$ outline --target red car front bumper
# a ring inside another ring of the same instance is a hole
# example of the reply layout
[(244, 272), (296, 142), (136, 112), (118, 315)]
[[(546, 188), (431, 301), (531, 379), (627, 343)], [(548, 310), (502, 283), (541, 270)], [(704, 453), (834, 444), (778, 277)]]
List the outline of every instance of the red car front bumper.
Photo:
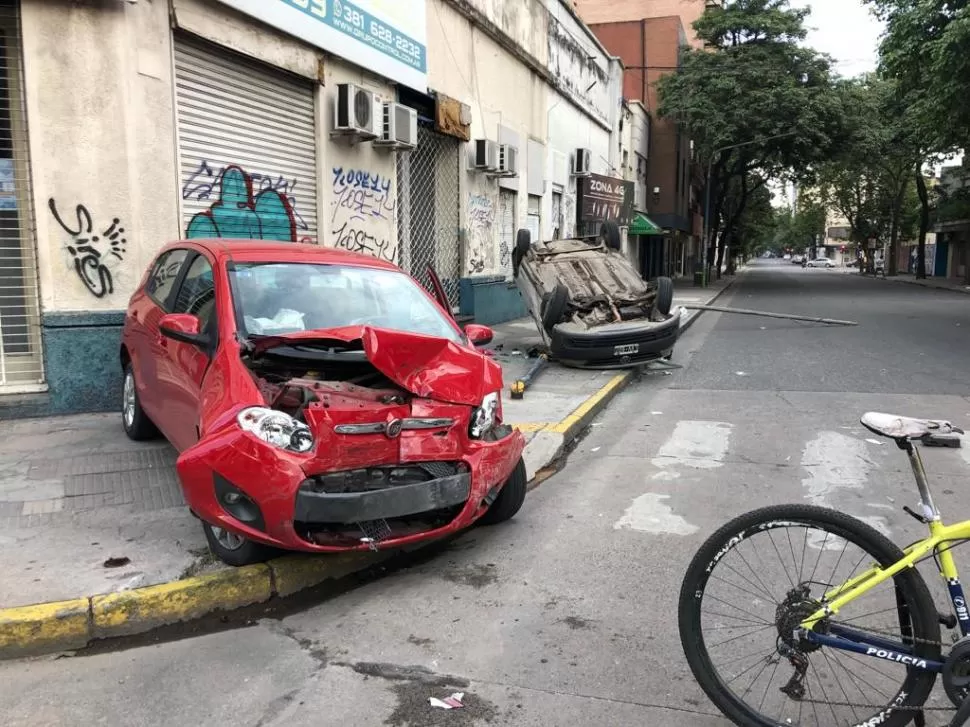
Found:
[[(393, 461), (366, 462), (366, 458), (345, 458), (337, 468), (330, 457), (295, 454), (269, 445), (231, 423), (207, 436), (178, 457), (177, 468), (188, 505), (202, 520), (257, 542), (287, 550), (326, 552), (365, 550), (374, 546), (359, 536), (312, 537), (311, 532), (319, 526), (353, 529), (357, 523), (389, 521), (402, 516), (417, 516), (426, 511), (445, 513), (446, 523), (417, 531), (394, 529), (376, 544), (383, 549), (437, 538), (468, 527), (483, 515), (519, 462), (525, 445), (523, 434), (514, 430), (496, 441), (470, 440), (459, 427), (467, 424), (467, 419), (445, 438), (424, 432), (403, 433), (399, 456)], [(437, 475), (427, 480), (400, 485), (365, 489), (330, 487), (325, 484), (346, 473), (347, 478), (359, 480), (362, 472), (408, 471), (424, 467)], [(242, 521), (225, 506), (225, 492), (243, 493), (259, 510)], [(317, 449), (331, 449), (318, 442)], [(378, 441), (374, 443), (381, 448), (387, 443)]]

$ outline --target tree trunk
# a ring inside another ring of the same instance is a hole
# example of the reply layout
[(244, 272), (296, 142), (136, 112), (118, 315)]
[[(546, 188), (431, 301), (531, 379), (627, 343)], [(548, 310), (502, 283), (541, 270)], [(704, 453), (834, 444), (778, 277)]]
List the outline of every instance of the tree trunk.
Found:
[(884, 260), (884, 273), (890, 277), (898, 275), (899, 231), (899, 226), (902, 202), (906, 187), (906, 181), (900, 184), (892, 203), (890, 239), (889, 250), (889, 260)]
[(928, 231), (930, 214), (928, 193), (925, 180), (922, 174), (921, 168), (917, 165), (916, 176), (916, 185), (921, 207), (920, 213), (918, 247), (917, 250), (917, 260), (916, 279), (926, 279), (926, 263), (925, 259), (926, 249), (926, 236)]

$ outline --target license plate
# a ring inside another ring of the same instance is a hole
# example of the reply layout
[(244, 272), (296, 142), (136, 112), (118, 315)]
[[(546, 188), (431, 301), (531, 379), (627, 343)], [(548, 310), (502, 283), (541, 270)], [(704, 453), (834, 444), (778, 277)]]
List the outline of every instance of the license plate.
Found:
[(614, 347), (614, 355), (618, 356), (636, 354), (639, 350), (639, 344), (628, 344), (624, 345), (618, 345)]

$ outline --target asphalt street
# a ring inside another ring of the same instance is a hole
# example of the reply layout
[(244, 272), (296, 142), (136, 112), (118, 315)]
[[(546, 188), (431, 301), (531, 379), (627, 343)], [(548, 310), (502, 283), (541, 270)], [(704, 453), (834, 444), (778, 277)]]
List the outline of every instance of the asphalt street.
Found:
[[(646, 376), (618, 397), (572, 454), (563, 470), (532, 492), (514, 522), (465, 534), (438, 555), (281, 619), (261, 621), (249, 627), (116, 651), (0, 664), (0, 713), (3, 725), (156, 725), (189, 724), (374, 726), (477, 725), (664, 725), (675, 727), (726, 725), (691, 678), (677, 635), (677, 596), (686, 566), (706, 535), (737, 514), (769, 503), (825, 504), (864, 519), (903, 545), (924, 535), (922, 527), (900, 509), (917, 501), (906, 460), (895, 447), (860, 427), (858, 418), (868, 410), (941, 418), (970, 425), (970, 296), (769, 261), (752, 266), (717, 304), (856, 320), (857, 328), (706, 312), (682, 338), (673, 358), (683, 370)], [(970, 517), (964, 489), (970, 465), (969, 447), (928, 452), (925, 458), (938, 504), (949, 521)], [(428, 697), (442, 698), (463, 691), (464, 709), (432, 709)], [(927, 724), (946, 724), (942, 716), (931, 713)]]

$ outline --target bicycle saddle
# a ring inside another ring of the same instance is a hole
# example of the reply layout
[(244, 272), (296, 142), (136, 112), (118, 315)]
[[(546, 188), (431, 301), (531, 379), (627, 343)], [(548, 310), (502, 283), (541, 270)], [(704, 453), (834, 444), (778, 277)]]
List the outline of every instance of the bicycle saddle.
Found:
[(875, 434), (896, 440), (907, 439), (920, 439), (930, 435), (940, 435), (953, 433), (964, 434), (963, 430), (952, 425), (949, 421), (914, 418), (877, 412), (866, 412), (859, 421), (868, 429)]

